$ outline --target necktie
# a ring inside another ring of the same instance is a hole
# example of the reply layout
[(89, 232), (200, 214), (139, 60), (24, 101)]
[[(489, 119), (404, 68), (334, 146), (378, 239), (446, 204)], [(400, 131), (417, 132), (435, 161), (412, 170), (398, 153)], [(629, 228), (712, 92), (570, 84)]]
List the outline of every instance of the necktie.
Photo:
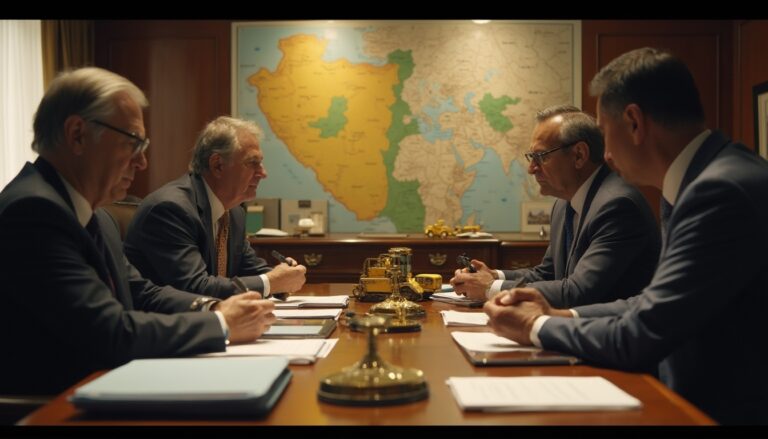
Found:
[(565, 259), (567, 263), (573, 238), (573, 226), (575, 211), (571, 206), (569, 202), (566, 207), (565, 221), (564, 224), (565, 248), (564, 246), (565, 254)]
[(107, 276), (106, 283), (107, 283), (114, 295), (115, 291), (115, 288), (111, 273), (110, 263), (111, 259), (104, 240), (95, 213), (86, 225), (86, 229), (91, 236), (97, 249), (100, 254), (106, 268)]
[(218, 231), (216, 240), (217, 262), (217, 276), (227, 277), (227, 245), (229, 230), (229, 212), (225, 211), (218, 221)]
[(672, 205), (666, 201), (663, 195), (660, 199), (660, 222), (662, 241), (662, 248), (666, 246), (668, 221), (672, 211)]

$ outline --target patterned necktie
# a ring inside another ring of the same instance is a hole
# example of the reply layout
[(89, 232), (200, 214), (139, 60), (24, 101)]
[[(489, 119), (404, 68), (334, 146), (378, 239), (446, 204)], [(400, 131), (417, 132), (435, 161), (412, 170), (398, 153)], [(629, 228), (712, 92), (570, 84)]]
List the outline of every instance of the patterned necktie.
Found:
[(115, 293), (115, 287), (110, 270), (110, 263), (111, 259), (104, 240), (95, 213), (86, 225), (86, 229), (90, 234), (106, 268), (107, 272), (107, 284), (110, 288), (113, 294)]
[(666, 247), (668, 222), (672, 211), (672, 205), (666, 201), (663, 195), (660, 199), (660, 222), (662, 241), (662, 248)]
[(565, 258), (566, 264), (569, 257), (571, 245), (573, 240), (573, 226), (575, 211), (571, 206), (569, 202), (566, 207), (566, 212), (564, 225), (565, 247)]
[(218, 230), (216, 242), (217, 260), (217, 276), (227, 277), (227, 245), (229, 230), (229, 212), (225, 211), (218, 221)]

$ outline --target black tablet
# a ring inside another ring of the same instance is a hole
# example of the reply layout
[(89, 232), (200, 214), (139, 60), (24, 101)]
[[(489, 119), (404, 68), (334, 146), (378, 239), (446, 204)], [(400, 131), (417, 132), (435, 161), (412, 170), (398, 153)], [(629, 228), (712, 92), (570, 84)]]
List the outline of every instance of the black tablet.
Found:
[(336, 320), (332, 319), (278, 319), (261, 338), (268, 339), (292, 339), (315, 338), (327, 338), (332, 333), (336, 326)]

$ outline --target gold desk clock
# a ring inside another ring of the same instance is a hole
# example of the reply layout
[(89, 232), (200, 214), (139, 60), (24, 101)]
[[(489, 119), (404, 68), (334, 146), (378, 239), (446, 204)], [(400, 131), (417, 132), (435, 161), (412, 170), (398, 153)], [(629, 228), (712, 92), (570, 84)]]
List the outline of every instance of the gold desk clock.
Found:
[(318, 392), (318, 398), (322, 401), (335, 404), (365, 406), (388, 405), (418, 401), (428, 397), (428, 388), (422, 371), (418, 369), (406, 368), (391, 365), (383, 361), (377, 353), (376, 336), (388, 326), (388, 318), (381, 316), (354, 317), (354, 326), (367, 331), (368, 335), (368, 350), (364, 357), (355, 364), (329, 376), (321, 380)]

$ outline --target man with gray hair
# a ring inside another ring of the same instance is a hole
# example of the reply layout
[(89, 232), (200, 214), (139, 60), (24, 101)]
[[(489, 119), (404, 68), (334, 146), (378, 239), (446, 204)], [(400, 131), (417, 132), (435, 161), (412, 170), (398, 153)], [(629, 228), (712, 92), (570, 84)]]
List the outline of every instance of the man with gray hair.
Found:
[(306, 268), (290, 258), (273, 269), (262, 259), (257, 257), (246, 238), (245, 227), (245, 212), (240, 204), (255, 197), (259, 181), (267, 177), (260, 145), (261, 131), (253, 122), (222, 116), (209, 123), (201, 133), (196, 143), (190, 166), (190, 172), (156, 190), (142, 201), (128, 228), (125, 241), (125, 251), (128, 258), (144, 275), (155, 282), (219, 298), (226, 298), (239, 291), (232, 279), (239, 276), (248, 289), (260, 292), (265, 298), (273, 292), (295, 292), (305, 283)]
[(451, 281), (457, 293), (464, 294), (475, 300), (485, 300), (500, 291), (525, 283), (541, 292), (552, 305), (571, 306), (605, 302), (628, 297), (649, 283), (657, 262), (660, 245), (659, 228), (643, 195), (604, 165), (602, 136), (594, 119), (573, 106), (563, 105), (548, 108), (537, 113), (530, 150), (525, 156), (529, 162), (528, 173), (534, 175), (541, 188), (541, 194), (558, 197), (552, 211), (550, 244), (541, 264), (531, 269), (493, 270), (479, 260), (470, 261), (478, 272), (470, 274), (466, 269), (458, 270)]
[(261, 335), (274, 320), (274, 305), (253, 291), (203, 306), (206, 297), (168, 287), (160, 287), (143, 278), (124, 256), (117, 223), (101, 206), (124, 197), (137, 171), (147, 168), (145, 151), (149, 144), (144, 127), (142, 109), (148, 105), (143, 92), (125, 78), (100, 68), (84, 68), (60, 74), (50, 85), (35, 114), (33, 148), (40, 154), (35, 163), (28, 163), (0, 194), (0, 297), (7, 311), (0, 321), (0, 337), (5, 359), (0, 364), (0, 394), (57, 394), (96, 370), (116, 367), (135, 358), (182, 356), (225, 350), (226, 342), (251, 342)]

